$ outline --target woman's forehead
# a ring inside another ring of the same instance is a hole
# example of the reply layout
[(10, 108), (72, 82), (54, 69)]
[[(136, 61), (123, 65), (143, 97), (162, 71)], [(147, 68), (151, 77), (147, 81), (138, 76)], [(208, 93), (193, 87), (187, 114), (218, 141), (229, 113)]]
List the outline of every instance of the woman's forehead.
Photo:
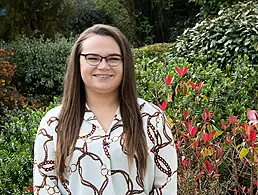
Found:
[(110, 36), (94, 35), (86, 39), (82, 42), (81, 52), (84, 53), (84, 52), (91, 53), (98, 53), (96, 54), (103, 53), (116, 53), (120, 54), (121, 53), (119, 45), (114, 38)]

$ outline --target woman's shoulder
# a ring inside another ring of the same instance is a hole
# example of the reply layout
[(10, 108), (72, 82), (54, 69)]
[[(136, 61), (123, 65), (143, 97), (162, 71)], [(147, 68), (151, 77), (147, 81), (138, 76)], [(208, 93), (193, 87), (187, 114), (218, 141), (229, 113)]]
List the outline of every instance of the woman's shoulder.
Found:
[[(40, 134), (45, 135), (48, 134), (50, 136), (55, 135), (56, 128), (58, 124), (59, 117), (61, 109), (61, 106), (56, 106), (58, 107), (55, 107), (46, 112), (46, 113), (41, 120), (38, 129), (38, 134)], [(42, 131), (44, 131), (44, 133), (42, 134)]]
[(138, 98), (137, 100), (140, 107), (141, 114), (143, 112), (154, 113), (158, 112), (162, 114), (163, 113), (161, 109), (156, 105), (151, 102), (149, 102), (141, 98)]
[(57, 106), (53, 108), (48, 111), (47, 112), (43, 118), (44, 119), (48, 121), (49, 120), (52, 118), (54, 118), (58, 119), (60, 114), (61, 109), (61, 105), (60, 105), (58, 106)]

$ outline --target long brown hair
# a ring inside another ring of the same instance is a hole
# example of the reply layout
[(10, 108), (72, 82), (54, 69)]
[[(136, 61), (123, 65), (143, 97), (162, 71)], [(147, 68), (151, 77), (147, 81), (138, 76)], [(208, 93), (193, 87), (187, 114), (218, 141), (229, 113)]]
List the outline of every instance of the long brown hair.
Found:
[(79, 56), (82, 49), (82, 45), (83, 41), (90, 37), (95, 35), (108, 36), (113, 37), (120, 47), (121, 53), (124, 58), (123, 67), (123, 76), (119, 92), (120, 100), (120, 110), (123, 123), (123, 130), (125, 137), (124, 146), (126, 150), (126, 154), (128, 155), (129, 164), (132, 163), (136, 153), (137, 164), (141, 179), (143, 179), (147, 168), (147, 143), (140, 111), (137, 101), (137, 96), (135, 74), (133, 59), (131, 50), (131, 46), (120, 30), (114, 27), (102, 24), (98, 24), (89, 28), (82, 33), (74, 45), (68, 60), (68, 64), (64, 84), (64, 91), (61, 111), (57, 128), (57, 144), (55, 165), (58, 176), (63, 177), (65, 166), (67, 161), (71, 156), (73, 152), (84, 116), (86, 99), (85, 88), (80, 72)]

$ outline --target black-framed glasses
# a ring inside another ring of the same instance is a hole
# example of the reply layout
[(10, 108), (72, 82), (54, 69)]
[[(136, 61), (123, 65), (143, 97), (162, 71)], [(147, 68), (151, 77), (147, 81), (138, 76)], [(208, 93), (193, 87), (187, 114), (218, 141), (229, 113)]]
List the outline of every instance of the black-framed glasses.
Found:
[(105, 57), (101, 56), (97, 54), (93, 54), (89, 53), (90, 54), (81, 54), (79, 55), (84, 56), (88, 64), (93, 66), (97, 66), (101, 63), (103, 59), (105, 59), (108, 65), (113, 67), (117, 66), (122, 63), (123, 59), (123, 57), (121, 55), (117, 54), (112, 54)]

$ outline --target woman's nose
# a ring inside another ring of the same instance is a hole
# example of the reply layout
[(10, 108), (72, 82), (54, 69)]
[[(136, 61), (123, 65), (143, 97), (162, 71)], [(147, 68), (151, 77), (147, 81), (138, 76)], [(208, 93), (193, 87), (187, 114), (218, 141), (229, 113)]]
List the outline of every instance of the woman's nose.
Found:
[(99, 63), (97, 67), (99, 69), (109, 69), (110, 67), (105, 58), (103, 58), (101, 62), (100, 61), (100, 65)]

